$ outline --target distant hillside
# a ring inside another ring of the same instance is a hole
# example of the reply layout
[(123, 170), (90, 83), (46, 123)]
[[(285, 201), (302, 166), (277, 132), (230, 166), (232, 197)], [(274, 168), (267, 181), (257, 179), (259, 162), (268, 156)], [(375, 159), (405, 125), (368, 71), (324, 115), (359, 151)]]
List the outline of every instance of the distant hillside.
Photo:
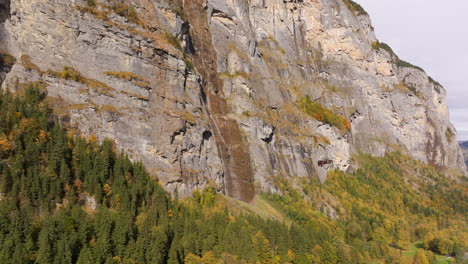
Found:
[(462, 141), (464, 142), (459, 142), (460, 145), (462, 149), (468, 149), (468, 141)]
[(468, 141), (464, 141), (459, 143), (461, 148), (462, 148), (463, 153), (465, 162), (468, 166)]

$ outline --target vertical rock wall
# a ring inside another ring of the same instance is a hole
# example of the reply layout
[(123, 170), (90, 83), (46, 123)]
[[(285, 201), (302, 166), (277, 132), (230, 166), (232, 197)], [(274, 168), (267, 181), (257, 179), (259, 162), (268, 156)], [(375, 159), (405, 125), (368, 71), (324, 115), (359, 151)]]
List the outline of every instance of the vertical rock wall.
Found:
[(224, 165), (224, 173), (225, 194), (244, 201), (250, 201), (253, 199), (255, 192), (253, 184), (253, 174), (249, 152), (237, 121), (229, 116), (230, 110), (224, 96), (223, 85), (223, 81), (218, 75), (216, 50), (213, 46), (211, 33), (206, 16), (203, 0), (196, 0), (188, 2), (184, 5), (184, 9), (191, 24), (191, 29), (190, 34), (193, 41), (194, 50), (192, 54), (196, 68), (203, 78), (204, 82), (202, 88), (206, 98), (209, 120), (215, 136), (218, 150)]
[[(95, 7), (88, 6), (87, 1), (11, 0), (9, 9), (3, 6), (0, 12), (0, 49), (15, 57), (14, 63), (5, 69), (3, 88), (15, 90), (31, 83), (47, 91), (49, 101), (64, 124), (88, 136), (109, 137), (134, 159), (142, 160), (169, 191), (176, 191), (181, 195), (190, 195), (193, 189), (214, 186), (220, 191), (241, 200), (250, 201), (256, 192), (277, 191), (277, 180), (282, 177), (292, 178), (317, 177), (324, 182), (327, 170), (317, 164), (321, 160), (332, 160), (334, 168), (345, 170), (353, 167), (352, 156), (359, 153), (382, 155), (388, 151), (401, 151), (447, 171), (458, 170), (467, 172), (456, 138), (455, 130), (449, 121), (445, 90), (420, 69), (403, 65), (392, 51), (378, 44), (368, 16), (351, 11), (341, 0), (314, 0), (294, 1), (272, 0), (196, 0), (192, 1), (144, 0), (123, 1), (124, 12), (112, 6), (113, 1), (98, 1)], [(326, 122), (306, 111), (302, 101), (306, 98), (328, 110), (335, 122)], [(351, 130), (341, 128), (337, 120), (348, 120), (351, 124)]]

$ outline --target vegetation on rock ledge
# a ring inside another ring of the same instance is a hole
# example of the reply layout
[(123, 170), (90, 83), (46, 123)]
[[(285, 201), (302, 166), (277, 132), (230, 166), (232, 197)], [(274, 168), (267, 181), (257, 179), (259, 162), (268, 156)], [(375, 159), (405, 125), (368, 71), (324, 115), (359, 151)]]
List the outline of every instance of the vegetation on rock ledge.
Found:
[(0, 50), (0, 66), (4, 65), (8, 67), (10, 67), (14, 65), (15, 61), (15, 57), (14, 57), (8, 53), (4, 51)]
[(77, 6), (76, 8), (82, 12), (86, 13), (90, 13), (98, 19), (103, 20), (108, 20), (108, 17), (111, 11), (118, 15), (127, 19), (131, 23), (138, 25), (144, 26), (143, 21), (139, 18), (136, 10), (134, 6), (130, 6), (123, 2), (114, 2), (110, 5), (100, 4), (93, 0), (88, 0), (86, 6)]
[(312, 101), (310, 97), (306, 96), (300, 100), (300, 109), (305, 113), (317, 120), (330, 125), (338, 128), (342, 133), (348, 132), (351, 128), (351, 123), (344, 117), (335, 113), (329, 109), (326, 108), (318, 102)]
[(348, 8), (353, 14), (362, 15), (367, 15), (368, 17), (368, 14), (362, 6), (352, 0), (343, 0), (343, 1)]
[(376, 41), (372, 43), (372, 49), (377, 50), (382, 49), (388, 52), (395, 60), (396, 65), (400, 67), (407, 67), (417, 69), (423, 71), (425, 70), (420, 67), (412, 64), (406, 61), (400, 59), (389, 45), (383, 42), (377, 41)]

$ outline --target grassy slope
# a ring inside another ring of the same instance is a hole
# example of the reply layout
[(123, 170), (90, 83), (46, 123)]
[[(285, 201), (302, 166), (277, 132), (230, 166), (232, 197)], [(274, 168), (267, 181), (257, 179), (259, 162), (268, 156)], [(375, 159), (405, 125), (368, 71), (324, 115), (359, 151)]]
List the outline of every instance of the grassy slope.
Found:
[[(421, 242), (419, 241), (414, 243), (413, 243), (409, 249), (408, 250), (402, 251), (402, 255), (407, 257), (411, 259), (415, 256), (418, 249), (423, 248), (423, 246)], [(454, 262), (454, 261), (452, 257), (443, 256), (438, 254), (436, 254), (436, 257), (438, 261), (438, 263), (443, 264), (449, 264)]]

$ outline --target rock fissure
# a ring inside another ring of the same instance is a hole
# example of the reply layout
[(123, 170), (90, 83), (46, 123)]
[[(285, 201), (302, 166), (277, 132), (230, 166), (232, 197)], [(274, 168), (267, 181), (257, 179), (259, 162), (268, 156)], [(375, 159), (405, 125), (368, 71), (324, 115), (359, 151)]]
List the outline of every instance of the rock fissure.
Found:
[(214, 135), (216, 140), (218, 149), (225, 168), (224, 183), (225, 183), (224, 192), (228, 195), (237, 199), (249, 202), (253, 199), (255, 192), (253, 185), (253, 171), (251, 167), (250, 155), (243, 140), (238, 123), (234, 120), (228, 117), (228, 105), (223, 97), (222, 88), (223, 82), (218, 76), (216, 61), (216, 54), (215, 50), (212, 46), (210, 33), (208, 23), (208, 15), (203, 7), (207, 3), (203, 0), (197, 0), (184, 3), (184, 9), (190, 21), (193, 41), (195, 51), (193, 55), (197, 69), (203, 77), (206, 85), (202, 86), (204, 93), (207, 97), (207, 111), (209, 116), (210, 122), (215, 129)]

